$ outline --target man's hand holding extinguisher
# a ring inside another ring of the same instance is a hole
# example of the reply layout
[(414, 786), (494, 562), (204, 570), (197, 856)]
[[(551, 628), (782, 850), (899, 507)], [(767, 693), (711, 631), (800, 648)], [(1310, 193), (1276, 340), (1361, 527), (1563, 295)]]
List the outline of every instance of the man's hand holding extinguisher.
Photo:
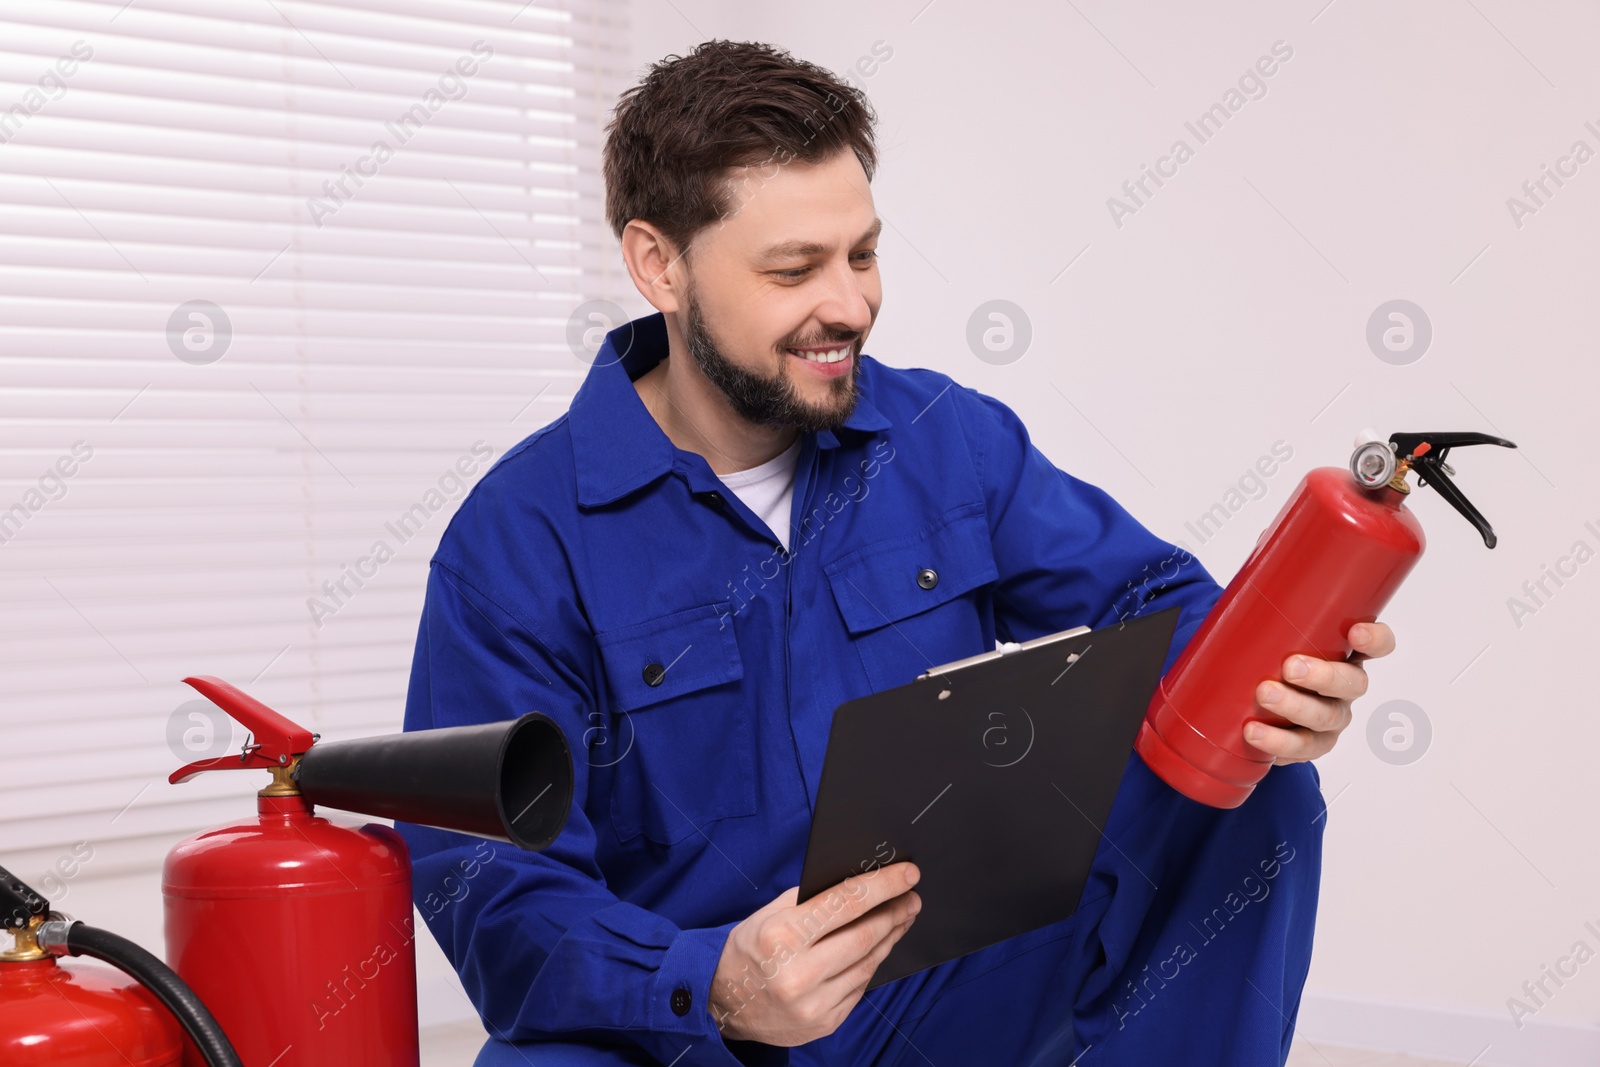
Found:
[[(1313, 760), (1329, 752), (1352, 719), (1351, 702), (1365, 693), (1369, 682), (1360, 660), (1322, 660), (1294, 654), (1283, 661), (1281, 682), (1269, 680), (1259, 683), (1254, 697), (1261, 706), (1296, 724), (1290, 729), (1256, 721), (1247, 722), (1243, 728), (1245, 740), (1258, 749), (1274, 756), (1276, 766)], [(1384, 623), (1372, 622), (1352, 625), (1346, 637), (1361, 660), (1388, 656), (1396, 647), (1393, 630)]]

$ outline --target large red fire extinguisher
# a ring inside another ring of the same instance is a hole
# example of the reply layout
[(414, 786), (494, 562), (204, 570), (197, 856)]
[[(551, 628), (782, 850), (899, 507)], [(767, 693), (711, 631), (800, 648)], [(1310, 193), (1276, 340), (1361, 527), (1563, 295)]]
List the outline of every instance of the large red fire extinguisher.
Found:
[(242, 752), (189, 764), (170, 776), (175, 784), (208, 770), (255, 769), (271, 772), (272, 782), (258, 793), (257, 817), (204, 832), (177, 844), (167, 857), (163, 876), (167, 960), (212, 1010), (248, 1067), (402, 1067), (419, 1063), (413, 917), (408, 853), (400, 836), (384, 825), (347, 826), (316, 815), (313, 803), (451, 829), (541, 850), (557, 837), (566, 820), (574, 785), (566, 739), (552, 720), (534, 711), (515, 721), (321, 744), (317, 736), (218, 678), (196, 677), (185, 680), (252, 732)]
[(1365, 441), (1353, 454), (1348, 469), (1316, 468), (1306, 475), (1157, 688), (1135, 744), (1141, 758), (1163, 780), (1194, 800), (1219, 808), (1238, 807), (1272, 766), (1273, 757), (1244, 741), (1243, 726), (1252, 719), (1283, 727), (1288, 721), (1255, 703), (1254, 692), (1260, 681), (1280, 678), (1283, 661), (1295, 653), (1332, 661), (1352, 655), (1346, 633), (1357, 622), (1373, 622), (1420, 557), (1426, 545), (1421, 525), (1405, 505), (1408, 471), (1439, 493), (1477, 528), (1489, 549), (1497, 543), (1492, 527), (1449, 478), (1455, 472), (1445, 460), (1453, 447), (1480, 444), (1516, 447), (1511, 441), (1478, 433), (1396, 433), (1386, 441)]

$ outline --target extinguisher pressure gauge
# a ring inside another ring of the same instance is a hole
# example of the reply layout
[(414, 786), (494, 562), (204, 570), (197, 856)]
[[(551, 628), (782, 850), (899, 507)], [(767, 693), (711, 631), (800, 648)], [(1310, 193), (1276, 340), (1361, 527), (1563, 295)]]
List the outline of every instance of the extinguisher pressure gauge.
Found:
[(1360, 445), (1351, 457), (1350, 468), (1357, 483), (1366, 488), (1375, 489), (1389, 482), (1396, 474), (1397, 462), (1393, 449), (1387, 442), (1374, 441)]

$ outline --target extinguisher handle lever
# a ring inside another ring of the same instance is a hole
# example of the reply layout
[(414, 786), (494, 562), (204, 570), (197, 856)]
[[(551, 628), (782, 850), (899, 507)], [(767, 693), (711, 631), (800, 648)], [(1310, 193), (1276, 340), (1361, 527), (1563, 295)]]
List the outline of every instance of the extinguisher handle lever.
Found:
[(1451, 448), (1459, 446), (1489, 444), (1516, 449), (1516, 444), (1507, 439), (1478, 432), (1435, 432), (1431, 433), (1397, 433), (1390, 436), (1389, 440), (1399, 458), (1404, 459), (1417, 455), (1420, 448), (1422, 456), (1437, 450), (1441, 462)]
[(49, 910), (49, 901), (2, 866), (0, 869), (0, 928), (19, 929), (28, 926), (33, 918), (47, 914)]
[(227, 755), (194, 762), (175, 771), (168, 779), (173, 784), (185, 781), (204, 771), (230, 769), (269, 769), (288, 765), (291, 760), (307, 751), (316, 739), (315, 735), (229, 683), (213, 676), (192, 676), (183, 680), (249, 730), (253, 739), (237, 756)]
[(1413, 462), (1412, 468), (1418, 475), (1419, 483), (1433, 488), (1477, 528), (1487, 548), (1493, 549), (1497, 543), (1497, 536), (1487, 520), (1442, 470), (1439, 462), (1424, 458)]
[(1418, 476), (1419, 483), (1431, 487), (1442, 496), (1478, 530), (1488, 548), (1493, 549), (1497, 543), (1497, 537), (1488, 521), (1465, 496), (1449, 477), (1453, 471), (1446, 461), (1450, 450), (1459, 446), (1489, 444), (1516, 449), (1515, 443), (1506, 439), (1477, 432), (1442, 432), (1438, 433), (1401, 433), (1390, 436), (1390, 443), (1399, 459), (1406, 460)]

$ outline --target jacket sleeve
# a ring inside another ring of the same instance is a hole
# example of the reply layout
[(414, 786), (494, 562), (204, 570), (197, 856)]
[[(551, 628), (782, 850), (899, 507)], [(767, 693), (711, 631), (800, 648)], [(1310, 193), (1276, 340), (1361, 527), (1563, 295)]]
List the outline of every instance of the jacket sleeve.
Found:
[[(430, 570), (406, 704), (405, 729), (416, 730), (514, 718), (530, 710), (543, 711), (560, 725), (572, 750), (576, 791), (567, 823), (557, 840), (541, 853), (407, 823), (398, 825), (412, 852), (414, 900), (423, 919), (453, 964), (490, 1034), (503, 1041), (554, 1040), (642, 1050), (661, 1062), (685, 1065), (786, 1064), (788, 1051), (755, 1043), (724, 1041), (707, 1004), (712, 978), (732, 923), (712, 929), (680, 929), (664, 917), (614, 896), (595, 860), (595, 828), (584, 809), (589, 777), (584, 738), (595, 703), (583, 669), (588, 653), (552, 646), (529, 619), (519, 618), (436, 557)], [(674, 1011), (675, 992), (689, 994), (685, 1014)]]
[(1177, 606), (1182, 609), (1162, 673), (1170, 668), (1223, 591), (1194, 555), (1153, 535), (1103, 490), (1061, 471), (1033, 445), (1021, 420), (1005, 403), (965, 387), (957, 401), (985, 495), (998, 577), (995, 596), (996, 628), (1002, 640), (1021, 641), (1081, 625), (1098, 628), (1151, 611)]

